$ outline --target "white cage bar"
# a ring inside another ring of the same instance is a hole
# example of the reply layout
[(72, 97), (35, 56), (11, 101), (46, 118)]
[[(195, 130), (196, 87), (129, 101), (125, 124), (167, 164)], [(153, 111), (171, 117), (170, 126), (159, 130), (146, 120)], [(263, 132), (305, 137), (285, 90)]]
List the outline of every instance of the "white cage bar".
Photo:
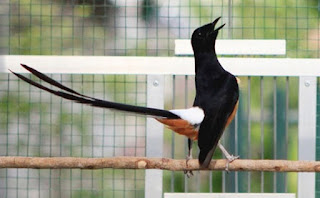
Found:
[[(216, 50), (217, 54), (224, 55), (286, 55), (286, 40), (271, 40), (262, 39), (264, 40), (254, 39), (222, 39), (216, 41)], [(193, 55), (193, 52), (190, 40), (188, 39), (176, 39), (175, 42), (175, 55)]]
[[(31, 56), (9, 55), (0, 56), (0, 72), (9, 72), (8, 68), (14, 71), (25, 73), (26, 71), (20, 67), (20, 63), (26, 64), (40, 70), (45, 73), (60, 74), (77, 74), (81, 73), (90, 74), (130, 74), (134, 75), (138, 74), (155, 75), (194, 75), (194, 57), (141, 57), (119, 56)], [(310, 59), (278, 58), (227, 58), (221, 57), (219, 60), (226, 70), (238, 76), (320, 76), (320, 59)]]

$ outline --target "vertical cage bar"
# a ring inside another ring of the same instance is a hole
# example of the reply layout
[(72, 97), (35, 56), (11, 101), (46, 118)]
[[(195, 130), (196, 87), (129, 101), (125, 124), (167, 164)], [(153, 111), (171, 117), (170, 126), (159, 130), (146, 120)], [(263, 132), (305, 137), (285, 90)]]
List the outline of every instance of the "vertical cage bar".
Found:
[[(5, 126), (6, 131), (9, 131), (9, 118), (10, 110), (9, 105), (7, 105), (6, 110), (6, 128)], [(8, 94), (11, 87), (9, 81), (10, 83), (10, 74), (7, 74), (7, 82), (8, 80), (7, 87), (6, 99), (8, 102), (10, 98), (9, 94)], [(6, 137), (6, 150), (5, 155), (8, 156), (9, 154), (9, 133)], [(5, 180), (5, 186), (6, 188), (5, 193), (6, 198), (8, 194), (9, 181), (8, 179)], [(9, 169), (6, 169), (5, 174), (5, 178), (10, 178), (9, 177)]]
[(213, 180), (212, 171), (210, 171), (209, 176), (209, 192), (212, 193), (213, 192), (213, 188), (212, 187), (213, 185), (212, 178)]
[[(260, 149), (261, 155), (261, 159), (264, 159), (264, 97), (264, 80), (263, 75), (260, 79), (260, 120), (261, 132), (260, 130), (261, 136), (260, 142), (261, 146), (261, 151)], [(261, 184), (260, 192), (263, 193), (264, 191), (264, 173), (265, 172), (261, 171)]]
[[(159, 123), (155, 120), (151, 118), (147, 118), (146, 135), (146, 157), (162, 157), (163, 153), (163, 125)], [(148, 75), (147, 80), (147, 106), (155, 108), (164, 108), (164, 76), (160, 75)], [(163, 170), (146, 170), (145, 177), (145, 198), (162, 198), (163, 184)]]
[[(239, 115), (238, 110), (237, 112), (234, 119), (235, 125), (235, 156), (238, 156), (239, 155), (238, 146), (238, 124), (239, 120), (238, 115)], [(234, 176), (235, 182), (235, 192), (239, 192), (239, 185), (238, 180), (239, 182), (238, 178), (239, 180), (238, 175), (238, 171), (235, 172), (235, 178)]]
[[(277, 78), (275, 77), (273, 77), (273, 156), (274, 154), (273, 158), (276, 159), (277, 159)], [(273, 192), (276, 192), (277, 186), (277, 173), (273, 173)]]
[[(225, 193), (226, 191), (226, 171), (223, 171), (222, 174), (222, 192)], [(225, 136), (219, 141), (222, 141), (222, 143), (225, 147), (226, 144), (224, 143), (226, 143), (225, 138), (226, 140)], [(222, 156), (223, 158), (223, 155)]]
[[(187, 77), (189, 76), (185, 76), (184, 79), (184, 84), (185, 88), (184, 92), (185, 108), (189, 108), (187, 107), (188, 103), (188, 91), (187, 82), (188, 78)], [(189, 184), (188, 180), (189, 181), (186, 174), (184, 176), (184, 184), (185, 192), (189, 192)], [(188, 140), (187, 138), (183, 138), (185, 139), (185, 153), (189, 152), (188, 151)], [(199, 173), (197, 176), (197, 181), (198, 179)]]
[[(237, 155), (239, 155), (242, 159), (246, 158), (248, 159), (249, 157), (248, 152), (249, 148), (248, 137), (248, 103), (248, 99), (245, 97), (248, 97), (248, 92), (249, 91), (240, 89), (239, 102), (239, 107), (236, 119), (237, 123), (237, 137), (238, 141), (237, 146)], [(248, 175), (248, 171), (239, 171), (237, 174), (237, 180), (238, 178), (237, 187), (237, 192), (248, 192), (248, 187), (249, 183), (248, 182), (249, 178)], [(248, 81), (248, 79), (246, 83), (250, 83)]]
[[(286, 135), (287, 131), (286, 127), (288, 112), (288, 101), (287, 97), (288, 91), (288, 78), (285, 78), (281, 77), (277, 83), (280, 86), (277, 86), (276, 93), (276, 121), (277, 119), (276, 128), (276, 143), (275, 141), (276, 147), (276, 159), (286, 159), (287, 157), (287, 140)], [(286, 188), (286, 180), (287, 174), (285, 173), (278, 173), (280, 172), (276, 173), (276, 187), (275, 192), (280, 193), (284, 193)]]
[[(320, 143), (319, 139), (320, 135), (320, 114), (319, 116), (320, 110), (320, 89), (319, 82), (320, 84), (320, 79), (318, 76), (317, 78), (317, 89), (316, 87), (317, 93), (317, 106), (316, 113), (317, 111), (316, 124), (316, 134), (317, 138), (316, 145), (316, 160), (320, 161)], [(317, 198), (320, 197), (320, 173), (316, 173), (316, 187), (315, 191), (316, 195)]]
[[(102, 157), (105, 157), (106, 155), (104, 147), (105, 143), (105, 138), (106, 134), (104, 133), (103, 132), (102, 139)], [(103, 123), (102, 127), (103, 131), (106, 131), (106, 113), (103, 113)], [(102, 170), (102, 186), (105, 186), (105, 179), (106, 177), (105, 172), (106, 171)], [(106, 100), (106, 86), (103, 86), (103, 100)], [(102, 75), (103, 79), (102, 81), (104, 85), (106, 82), (106, 75)], [(102, 197), (106, 197), (106, 193), (105, 188), (102, 193)]]
[[(248, 90), (247, 107), (248, 115), (247, 113), (248, 118), (247, 118), (248, 136), (248, 159), (251, 159), (251, 127), (251, 78), (249, 75), (248, 80)], [(251, 172), (248, 172), (248, 192), (251, 192)]]
[[(285, 149), (286, 147), (285, 155), (285, 159), (288, 159), (288, 155), (289, 143), (288, 139), (289, 121), (289, 88), (289, 77), (286, 77), (286, 91), (285, 100), (286, 107), (285, 105), (286, 111), (285, 109), (286, 114), (285, 119)], [(284, 183), (284, 190), (287, 194), (288, 190), (288, 174), (285, 174)]]
[[(172, 103), (172, 109), (175, 109), (175, 97), (176, 91), (175, 87), (176, 81), (176, 77), (177, 76), (173, 75), (172, 84), (173, 92), (172, 96), (173, 94)], [(171, 135), (172, 139), (171, 146), (171, 156), (173, 160), (175, 156), (175, 133), (172, 133)], [(173, 170), (171, 173), (171, 192), (174, 192), (175, 186), (175, 175)]]
[[(316, 92), (317, 88), (316, 77), (299, 77), (299, 115), (298, 138), (298, 160), (315, 160), (316, 154), (316, 100), (317, 94)], [(298, 173), (298, 198), (308, 197), (309, 198), (315, 198), (315, 173)]]

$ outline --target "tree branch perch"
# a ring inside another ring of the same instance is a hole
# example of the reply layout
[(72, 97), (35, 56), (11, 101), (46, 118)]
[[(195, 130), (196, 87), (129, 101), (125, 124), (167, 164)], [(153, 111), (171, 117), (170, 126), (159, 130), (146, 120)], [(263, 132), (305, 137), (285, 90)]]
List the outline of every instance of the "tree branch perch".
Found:
[[(165, 158), (126, 157), (95, 158), (60, 157), (15, 157), (7, 156), (5, 157), (0, 157), (0, 168), (22, 168), (45, 169), (100, 169), (104, 168), (125, 169), (158, 169), (175, 171), (192, 170), (198, 170), (199, 168), (198, 160), (189, 160), (187, 168), (185, 160), (177, 160)], [(254, 160), (238, 159), (229, 164), (229, 171), (258, 171), (281, 172), (320, 172), (320, 161), (300, 161), (278, 160)], [(218, 160), (212, 160), (208, 170), (225, 170), (226, 164), (226, 159), (220, 159)]]

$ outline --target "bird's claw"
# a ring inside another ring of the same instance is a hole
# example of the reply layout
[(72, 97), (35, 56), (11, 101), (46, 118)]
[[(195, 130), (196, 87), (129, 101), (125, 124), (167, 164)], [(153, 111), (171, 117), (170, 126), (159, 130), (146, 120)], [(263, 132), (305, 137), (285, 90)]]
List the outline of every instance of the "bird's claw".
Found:
[(194, 175), (192, 170), (185, 170), (184, 173), (188, 178), (192, 177)]
[[(184, 170), (184, 174), (189, 178), (193, 176), (193, 171), (191, 170)], [(188, 161), (193, 158), (190, 156), (192, 155), (187, 155), (186, 160), (186, 167), (188, 167)]]
[(187, 155), (186, 158), (186, 164), (188, 167), (188, 161), (193, 158), (192, 157), (191, 155)]
[(240, 156), (229, 155), (228, 157), (227, 155), (227, 161), (225, 170), (226, 170), (228, 174), (229, 172), (229, 164), (233, 162), (234, 160), (239, 159)]

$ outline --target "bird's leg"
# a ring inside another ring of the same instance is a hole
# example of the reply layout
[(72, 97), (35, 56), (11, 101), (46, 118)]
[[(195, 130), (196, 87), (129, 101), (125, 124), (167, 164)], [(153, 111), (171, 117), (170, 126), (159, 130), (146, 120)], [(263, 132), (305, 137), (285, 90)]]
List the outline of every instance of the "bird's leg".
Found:
[[(188, 162), (191, 158), (192, 160), (192, 140), (190, 139), (188, 139), (188, 155), (186, 157), (186, 165), (188, 168)], [(190, 170), (186, 170), (185, 169), (184, 174), (186, 174), (188, 178), (192, 177), (193, 176), (193, 172)]]
[(229, 172), (229, 163), (230, 163), (239, 158), (239, 156), (230, 155), (227, 150), (223, 147), (223, 146), (219, 141), (218, 145), (220, 149), (227, 159), (227, 162), (225, 170)]

